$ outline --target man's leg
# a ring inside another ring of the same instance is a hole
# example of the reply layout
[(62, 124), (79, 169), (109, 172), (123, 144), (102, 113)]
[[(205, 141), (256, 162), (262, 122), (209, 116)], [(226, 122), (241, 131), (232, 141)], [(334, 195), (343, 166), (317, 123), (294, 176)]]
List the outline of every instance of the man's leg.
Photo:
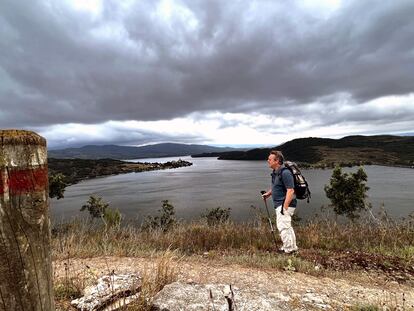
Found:
[(280, 206), (275, 209), (276, 213), (276, 219), (277, 227), (280, 233), (281, 238), (283, 245), (281, 249), (287, 253), (294, 252), (292, 251), (297, 251), (298, 248), (296, 244), (296, 237), (293, 228), (291, 224), (291, 217), (296, 209), (289, 206), (289, 210), (284, 210), (283, 216), (281, 213), (282, 206)]

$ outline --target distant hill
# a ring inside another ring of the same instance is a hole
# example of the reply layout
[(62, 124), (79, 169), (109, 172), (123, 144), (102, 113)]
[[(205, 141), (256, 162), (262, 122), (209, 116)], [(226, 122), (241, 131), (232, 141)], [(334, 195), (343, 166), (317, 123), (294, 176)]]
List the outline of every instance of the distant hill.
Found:
[(286, 159), (293, 161), (315, 165), (326, 166), (331, 166), (337, 164), (342, 164), (363, 163), (368, 164), (391, 165), (414, 166), (414, 136), (401, 136), (381, 135), (379, 136), (348, 136), (341, 139), (315, 138), (305, 138), (295, 139), (273, 148), (260, 148), (243, 151), (237, 151), (194, 155), (194, 157), (211, 156), (218, 157), (219, 159), (238, 160), (266, 160), (270, 150), (275, 149), (281, 150), (284, 154)]
[(126, 159), (149, 158), (165, 157), (182, 156), (200, 153), (213, 152), (224, 152), (238, 149), (223, 147), (216, 147), (205, 145), (192, 145), (172, 143), (164, 143), (158, 144), (137, 147), (110, 145), (89, 145), (78, 148), (70, 148), (58, 150), (52, 150), (48, 151), (48, 156), (51, 158), (69, 159), (67, 158), (92, 159)]

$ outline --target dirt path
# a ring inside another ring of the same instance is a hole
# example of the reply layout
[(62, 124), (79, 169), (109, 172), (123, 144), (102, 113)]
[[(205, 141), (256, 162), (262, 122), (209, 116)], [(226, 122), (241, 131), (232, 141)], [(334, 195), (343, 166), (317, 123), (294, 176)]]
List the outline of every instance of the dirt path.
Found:
[[(348, 307), (358, 304), (369, 304), (380, 305), (384, 304), (398, 310), (414, 310), (414, 289), (407, 285), (401, 285), (394, 281), (390, 283), (380, 278), (373, 278), (368, 275), (363, 276), (352, 273), (344, 275), (340, 278), (316, 277), (295, 272), (266, 269), (248, 268), (237, 265), (222, 264), (208, 259), (188, 257), (175, 262), (178, 281), (202, 284), (231, 284), (235, 287), (242, 288), (253, 288), (269, 296), (284, 297), (293, 304), (307, 302), (320, 309), (329, 308), (336, 310), (344, 310)], [(86, 259), (71, 259), (67, 261), (54, 261), (55, 280), (65, 278), (65, 273), (80, 278), (89, 278), (107, 274), (113, 271), (117, 273), (135, 272), (141, 274), (154, 268), (156, 258), (99, 257)]]

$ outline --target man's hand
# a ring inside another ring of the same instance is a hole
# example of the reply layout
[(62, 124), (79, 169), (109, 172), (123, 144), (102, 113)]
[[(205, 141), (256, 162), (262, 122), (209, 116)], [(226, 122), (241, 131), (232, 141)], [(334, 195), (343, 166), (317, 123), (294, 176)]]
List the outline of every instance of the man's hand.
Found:
[(294, 197), (294, 189), (289, 189), (291, 188), (287, 189), (286, 196), (284, 203), (283, 209), (288, 210), (289, 206), (290, 206), (290, 204)]
[(261, 191), (262, 197), (264, 200), (265, 200), (271, 196), (272, 194), (271, 190), (270, 190), (266, 192), (265, 191)]

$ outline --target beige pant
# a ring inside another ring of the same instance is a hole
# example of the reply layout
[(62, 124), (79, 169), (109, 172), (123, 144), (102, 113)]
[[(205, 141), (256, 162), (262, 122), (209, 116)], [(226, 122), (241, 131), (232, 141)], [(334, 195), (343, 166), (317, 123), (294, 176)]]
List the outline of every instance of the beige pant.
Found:
[(284, 210), (284, 214), (282, 216), (281, 212), (282, 206), (279, 206), (275, 209), (276, 213), (276, 221), (277, 227), (279, 231), (283, 245), (281, 249), (286, 252), (290, 252), (298, 250), (296, 243), (296, 237), (292, 225), (292, 217), (295, 211), (295, 208), (289, 206), (288, 210)]

